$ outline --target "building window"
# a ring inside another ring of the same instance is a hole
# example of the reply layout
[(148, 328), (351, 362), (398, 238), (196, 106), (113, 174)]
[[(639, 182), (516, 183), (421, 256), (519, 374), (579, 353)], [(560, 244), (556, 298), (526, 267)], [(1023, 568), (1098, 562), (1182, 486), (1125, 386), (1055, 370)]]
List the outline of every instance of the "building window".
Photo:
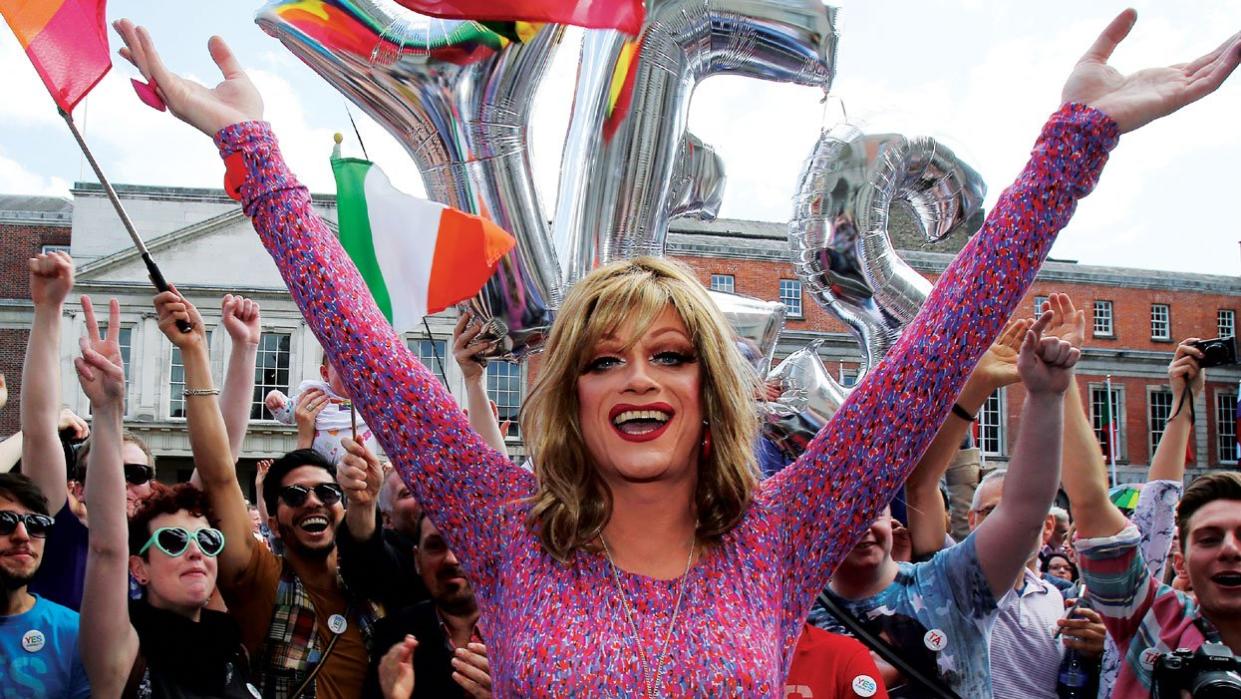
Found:
[(735, 280), (733, 275), (717, 274), (711, 274), (710, 287), (713, 291), (729, 293), (735, 293)]
[(1096, 337), (1114, 337), (1113, 316), (1113, 306), (1111, 301), (1101, 301), (1097, 300), (1093, 302), (1093, 335)]
[(1172, 414), (1173, 395), (1170, 390), (1163, 388), (1153, 388), (1148, 393), (1149, 448), (1149, 454), (1152, 459), (1165, 430), (1166, 425)]
[(1235, 310), (1221, 309), (1217, 313), (1217, 337), (1235, 337)]
[(1124, 399), (1123, 387), (1113, 386), (1110, 393), (1104, 384), (1090, 387), (1090, 404), (1091, 422), (1105, 459), (1110, 462), (1114, 457), (1117, 462), (1126, 460), (1125, 440)]
[[(185, 385), (185, 372), (180, 348), (173, 346), (171, 356), (170, 366), (169, 393), (170, 397), (169, 404), (169, 418), (186, 418), (184, 392)], [(207, 336), (207, 343), (209, 346), (212, 331), (208, 329)]]
[(802, 285), (800, 281), (796, 280), (781, 279), (779, 283), (779, 297), (781, 302), (786, 306), (788, 317), (797, 318), (803, 317), (802, 300)]
[(1033, 314), (1036, 319), (1041, 316), (1046, 309), (1050, 298), (1046, 296), (1036, 296), (1034, 300)]
[(1157, 340), (1167, 340), (1171, 339), (1170, 325), (1170, 309), (1168, 305), (1164, 304), (1152, 304), (1151, 309), (1151, 338)]
[(499, 361), (491, 361), (486, 368), (487, 393), (490, 400), (496, 403), (498, 410), (498, 418), (500, 422), (511, 422), (507, 435), (511, 437), (520, 437), (518, 419), (522, 398), (522, 374), (520, 365)]
[(270, 333), (264, 332), (261, 336), (258, 351), (255, 373), (255, 384), (251, 412), (251, 420), (273, 420), (274, 418), (264, 404), (264, 397), (272, 390), (279, 390), (286, 393), (289, 389), (291, 357), (290, 357), (291, 333)]
[(843, 387), (848, 388), (853, 387), (857, 383), (859, 376), (859, 372), (857, 368), (846, 368), (842, 365), (839, 370), (839, 382)]
[(407, 338), (407, 345), (422, 363), (427, 368), (438, 378), (443, 385), (447, 385), (444, 366), (450, 360), (446, 353), (446, 340), (419, 338)]
[[(132, 376), (130, 369), (131, 365), (132, 327), (122, 326), (119, 332), (118, 342), (127, 376)], [(102, 337), (106, 337), (108, 324), (106, 320), (99, 321), (99, 332)]]
[(1217, 451), (1218, 461), (1222, 463), (1235, 463), (1239, 461), (1237, 437), (1236, 411), (1237, 405), (1237, 398), (1236, 394), (1216, 393), (1216, 419)]
[(50, 244), (41, 246), (41, 254), (50, 254), (54, 252), (61, 252), (66, 254), (70, 254), (71, 247), (68, 245), (56, 245)]
[(978, 445), (984, 454), (990, 456), (1003, 456), (1006, 448), (1006, 418), (1005, 389), (998, 389), (988, 397), (978, 414)]

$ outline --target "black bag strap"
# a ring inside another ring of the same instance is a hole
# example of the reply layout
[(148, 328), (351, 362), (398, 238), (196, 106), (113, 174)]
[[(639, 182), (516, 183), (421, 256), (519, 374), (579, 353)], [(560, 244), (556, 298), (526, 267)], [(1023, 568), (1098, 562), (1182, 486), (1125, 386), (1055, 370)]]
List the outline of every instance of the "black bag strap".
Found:
[(867, 629), (860, 620), (844, 609), (825, 591), (819, 594), (817, 600), (820, 605), (839, 620), (842, 625), (856, 638), (878, 654), (882, 658), (909, 679), (928, 689), (936, 699), (960, 699), (959, 695), (934, 676), (928, 677), (908, 663), (890, 646)]

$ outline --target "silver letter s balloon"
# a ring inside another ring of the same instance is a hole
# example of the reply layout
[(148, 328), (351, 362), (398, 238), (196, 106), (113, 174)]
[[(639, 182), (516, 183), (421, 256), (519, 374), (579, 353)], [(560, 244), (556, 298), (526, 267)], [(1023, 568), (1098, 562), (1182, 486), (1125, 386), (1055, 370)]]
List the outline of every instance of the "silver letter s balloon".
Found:
[(489, 217), (516, 237), (519, 247), (502, 260), (490, 281), (469, 304), (486, 325), (481, 339), (494, 342), (490, 357), (517, 359), (541, 343), (561, 294), (560, 270), (530, 170), (527, 129), (534, 93), (562, 36), (562, 27), (547, 24), (524, 42), (513, 41), (475, 22), (432, 19), (418, 15), (389, 0), (275, 0), (261, 10), (255, 21), (327, 81), (384, 126), (405, 146), (423, 175), (429, 197), (457, 209)]
[(867, 135), (855, 126), (844, 124), (823, 133), (802, 172), (789, 232), (796, 271), (817, 301), (846, 325), (861, 343), (863, 372), (883, 358), (906, 324), (912, 320), (931, 289), (932, 284), (901, 260), (888, 237), (890, 207), (895, 203), (910, 208), (914, 221), (928, 241), (939, 240), (963, 225), (972, 234), (981, 224), (985, 186), (978, 174), (942, 145), (928, 137), (909, 138), (896, 134)]
[(663, 255), (669, 219), (676, 207), (670, 204), (678, 150), (682, 148), (692, 92), (698, 82), (712, 75), (729, 74), (829, 88), (834, 72), (836, 39), (835, 10), (824, 6), (821, 0), (648, 0), (646, 25), (635, 41), (613, 31), (588, 32), (583, 42), (577, 89), (564, 152), (553, 236), (568, 285), (600, 263), (644, 255)]

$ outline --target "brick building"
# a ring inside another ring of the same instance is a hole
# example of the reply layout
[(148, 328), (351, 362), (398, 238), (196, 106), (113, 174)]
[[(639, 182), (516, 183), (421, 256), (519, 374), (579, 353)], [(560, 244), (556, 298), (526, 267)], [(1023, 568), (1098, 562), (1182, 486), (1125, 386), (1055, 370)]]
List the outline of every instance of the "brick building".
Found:
[[(159, 457), (162, 479), (186, 478), (191, 465), (183, 423), (179, 356), (156, 329), (146, 273), (98, 184), (77, 184), (72, 201), (0, 196), (0, 256), (0, 366), (10, 381), (10, 406), (0, 413), (0, 433), (15, 430), (21, 361), (31, 314), (24, 260), (47, 245), (70, 245), (77, 265), (78, 291), (101, 297), (116, 296), (122, 303), (122, 343), (130, 373), (127, 426), (147, 439)], [(1241, 291), (1241, 278), (1122, 269), (1052, 261), (1045, 266), (1024, 306), (1032, 316), (1040, 298), (1054, 291), (1067, 292), (1087, 311), (1093, 332), (1079, 370), (1079, 383), (1102, 437), (1107, 375), (1112, 377), (1113, 412), (1119, 416), (1118, 471), (1126, 479), (1142, 479), (1170, 404), (1165, 371), (1179, 337), (1231, 335)], [(242, 468), (248, 470), (255, 459), (292, 448), (294, 429), (272, 422), (260, 403), (268, 388), (287, 389), (316, 374), (321, 352), (238, 206), (217, 190), (122, 185), (120, 194), (166, 276), (200, 307), (210, 329), (218, 322), (220, 296), (240, 292), (262, 302), (265, 337), (260, 356), (251, 432), (243, 452)], [(825, 339), (820, 351), (826, 365), (846, 384), (856, 380), (859, 352), (851, 334), (803, 291), (792, 270), (783, 224), (745, 221), (696, 222), (674, 221), (667, 253), (687, 263), (709, 287), (787, 303), (791, 312), (776, 353), (779, 358), (815, 339)], [(1195, 468), (1236, 464), (1236, 400), (1241, 368), (1212, 369), (1206, 395), (1196, 397)], [(1016, 387), (993, 397), (982, 413), (981, 443), (990, 462), (1005, 462), (1019, 425), (1021, 390)], [(431, 334), (409, 334), (407, 342), (455, 394), (463, 396), (464, 384), (448, 353), (453, 318), (451, 312), (429, 319)], [(493, 362), (488, 368), (488, 388), (505, 417), (515, 417), (534, 368)], [(61, 356), (64, 403), (85, 415), (87, 408), (70, 364), (83, 323), (76, 293), (65, 310)], [(943, 270), (963, 241), (959, 236), (926, 251), (907, 230), (894, 236), (908, 263), (932, 280)], [(226, 333), (212, 333), (213, 366), (219, 382), (229, 347)], [(335, 211), (332, 197), (315, 197), (320, 211), (333, 226)], [(521, 453), (520, 434), (509, 434), (513, 453)]]

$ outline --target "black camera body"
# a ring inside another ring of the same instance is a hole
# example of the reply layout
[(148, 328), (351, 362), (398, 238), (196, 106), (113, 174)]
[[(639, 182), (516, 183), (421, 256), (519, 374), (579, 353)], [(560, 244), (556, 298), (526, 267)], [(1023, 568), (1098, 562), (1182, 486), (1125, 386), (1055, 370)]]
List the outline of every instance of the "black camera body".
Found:
[(1237, 345), (1235, 336), (1219, 338), (1192, 342), (1192, 346), (1203, 352), (1204, 356), (1199, 362), (1200, 368), (1206, 368), (1227, 365), (1233, 365), (1238, 363), (1237, 354)]
[(1189, 692), (1194, 699), (1241, 699), (1241, 661), (1222, 643), (1205, 642), (1196, 652), (1182, 648), (1159, 656), (1156, 660), (1153, 672), (1151, 697), (1155, 699), (1180, 699), (1182, 690)]

